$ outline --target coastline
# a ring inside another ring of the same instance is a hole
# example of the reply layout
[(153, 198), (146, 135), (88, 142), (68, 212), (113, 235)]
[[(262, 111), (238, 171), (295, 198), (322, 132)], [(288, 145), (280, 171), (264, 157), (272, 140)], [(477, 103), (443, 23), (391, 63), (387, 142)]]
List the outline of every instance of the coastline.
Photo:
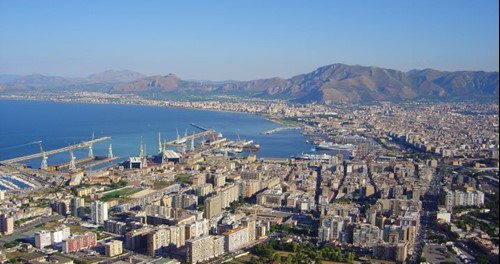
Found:
[[(34, 101), (60, 103), (76, 103), (102, 105), (131, 105), (155, 107), (163, 107), (177, 109), (183, 109), (203, 111), (208, 111), (232, 113), (255, 115), (264, 117), (268, 121), (282, 126), (291, 127), (300, 127), (305, 125), (301, 122), (284, 120), (266, 113), (260, 112), (254, 112), (233, 110), (186, 106), (187, 105), (172, 105), (172, 103), (193, 103), (191, 102), (173, 101), (153, 100), (136, 97), (129, 101), (122, 101), (108, 100), (111, 98), (102, 98), (102, 100), (108, 99), (104, 101), (84, 100), (87, 98), (79, 98), (75, 100), (68, 99), (40, 98), (35, 98), (23, 96), (9, 97), (11, 96), (0, 95), (0, 101), (6, 100)], [(214, 101), (222, 105), (225, 103), (218, 101)], [(125, 99), (119, 97), (113, 99)], [(210, 102), (215, 102), (213, 101), (207, 101)]]
[[(32, 116), (23, 111), (33, 111), (37, 126), (46, 118), (51, 122), (45, 123), (48, 128), (40, 130), (34, 140), (44, 139), (44, 148), (53, 149), (65, 144), (58, 139), (50, 141), (51, 137), (66, 138), (73, 142), (78, 142), (83, 139), (87, 139), (89, 134), (96, 130), (99, 135), (113, 136), (113, 153), (120, 157), (126, 157), (135, 155), (136, 144), (139, 138), (144, 137), (144, 142), (149, 146), (155, 146), (157, 138), (157, 132), (161, 131), (163, 137), (175, 139), (175, 127), (187, 126), (191, 122), (220, 130), (223, 134), (232, 138), (241, 133), (242, 139), (251, 139), (262, 146), (263, 151), (258, 154), (261, 158), (273, 157), (286, 158), (309, 150), (302, 133), (296, 132), (278, 135), (279, 140), (285, 140), (287, 144), (276, 143), (274, 137), (264, 135), (263, 132), (280, 127), (275, 122), (271, 122), (265, 115), (254, 113), (250, 115), (240, 115), (247, 112), (227, 111), (222, 111), (218, 109), (199, 109), (191, 107), (181, 107), (165, 106), (156, 102), (136, 101), (130, 102), (107, 100), (92, 101), (72, 100), (51, 100), (47, 97), (30, 98), (20, 97), (10, 98), (0, 97), (0, 104), (3, 112), (14, 111), (13, 115), (1, 119), (10, 123), (16, 114), (20, 112), (23, 117)], [(4, 158), (16, 157), (29, 154), (37, 150), (30, 149), (20, 149)], [(51, 161), (58, 163), (67, 162), (67, 155), (61, 154)], [(107, 149), (103, 144), (95, 147), (94, 151), (106, 153)], [(28, 142), (20, 136), (8, 140), (14, 142), (21, 137), (18, 144)], [(54, 126), (62, 125), (62, 129), (58, 129), (56, 135), (50, 132)], [(135, 113), (130, 119), (123, 116), (124, 111)], [(29, 136), (27, 127), (31, 127), (32, 125), (18, 126)], [(53, 115), (48, 115), (44, 109), (56, 109)], [(74, 127), (67, 117), (71, 111), (70, 120), (79, 120)], [(95, 113), (108, 113), (102, 117), (94, 116)], [(87, 155), (86, 151), (75, 155), (79, 157)], [(34, 167), (39, 166), (38, 160), (31, 164)], [(147, 118), (138, 117), (148, 112)], [(170, 121), (169, 117), (172, 113), (176, 116)], [(110, 122), (117, 122), (117, 126), (110, 125)], [(116, 106), (106, 106), (113, 104), (121, 104)], [(142, 110), (140, 106), (148, 106)], [(150, 106), (160, 107), (162, 108), (151, 108)], [(126, 120), (136, 120), (130, 123)], [(6, 134), (12, 131), (5, 130)], [(115, 118), (113, 114), (120, 115)], [(61, 116), (62, 123), (58, 121)], [(199, 110), (211, 110), (209, 112)], [(20, 120), (17, 116), (15, 120)], [(103, 119), (107, 123), (102, 123)], [(226, 112), (231, 114), (221, 113)]]

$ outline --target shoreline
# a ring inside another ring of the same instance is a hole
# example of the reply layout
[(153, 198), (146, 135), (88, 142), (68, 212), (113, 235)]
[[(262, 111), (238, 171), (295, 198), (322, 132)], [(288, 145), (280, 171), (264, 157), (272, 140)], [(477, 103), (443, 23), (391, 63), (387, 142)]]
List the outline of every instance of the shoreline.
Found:
[[(257, 112), (240, 111), (234, 110), (230, 110), (207, 108), (172, 105), (169, 104), (170, 102), (181, 103), (176, 101), (158, 101), (140, 98), (134, 98), (137, 100), (145, 101), (144, 103), (138, 102), (127, 103), (123, 102), (115, 102), (111, 101), (105, 102), (98, 102), (82, 100), (62, 100), (46, 98), (36, 98), (18, 97), (12, 98), (8, 97), (0, 96), (0, 101), (5, 100), (32, 101), (46, 102), (59, 103), (75, 103), (101, 105), (134, 105), (138, 106), (159, 107), (163, 107), (177, 109), (182, 109), (202, 111), (206, 111), (223, 112), (230, 113), (247, 114), (251, 115), (260, 116), (270, 122), (280, 125), (290, 127), (299, 127), (305, 125), (297, 121), (298, 124), (287, 124), (287, 121), (270, 115), (265, 113)], [(162, 104), (158, 105), (154, 102)], [(222, 102), (216, 101), (222, 104)], [(185, 103), (191, 103), (190, 101)], [(121, 98), (115, 98), (118, 99), (123, 99)]]

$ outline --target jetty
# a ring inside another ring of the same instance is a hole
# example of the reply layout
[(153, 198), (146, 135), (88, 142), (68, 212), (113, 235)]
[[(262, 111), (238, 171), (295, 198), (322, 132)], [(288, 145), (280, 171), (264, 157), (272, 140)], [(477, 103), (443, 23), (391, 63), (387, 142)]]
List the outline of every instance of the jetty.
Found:
[(301, 127), (280, 127), (276, 128), (262, 132), (261, 133), (261, 134), (266, 135), (271, 135), (271, 134), (285, 130), (299, 130), (303, 128)]

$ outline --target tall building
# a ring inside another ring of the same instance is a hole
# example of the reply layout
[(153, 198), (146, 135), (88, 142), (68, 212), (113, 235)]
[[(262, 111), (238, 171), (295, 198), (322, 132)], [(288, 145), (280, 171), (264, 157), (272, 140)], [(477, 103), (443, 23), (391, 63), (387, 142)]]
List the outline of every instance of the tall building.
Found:
[(57, 227), (53, 230), (43, 230), (35, 233), (35, 246), (38, 248), (43, 248), (52, 245), (56, 245), (68, 239), (71, 235), (70, 228), (64, 225)]
[(41, 230), (43, 231), (36, 232), (35, 235), (35, 247), (40, 248), (40, 249), (51, 245), (52, 243), (51, 232), (46, 230)]
[(70, 229), (70, 228), (64, 225), (63, 225), (56, 228), (52, 231), (51, 232), (52, 245), (55, 245), (60, 243), (69, 238), (71, 234)]
[(126, 233), (125, 237), (126, 245), (126, 249), (131, 250), (136, 250), (145, 249), (147, 246), (147, 237), (148, 233), (152, 230), (149, 228), (145, 228), (141, 229), (136, 229)]
[(108, 232), (120, 235), (125, 235), (126, 233), (126, 223), (112, 220), (105, 220), (104, 223), (104, 230)]
[(445, 197), (445, 206), (448, 211), (452, 212), (454, 206), (475, 206), (480, 207), (484, 205), (484, 193), (478, 190), (472, 191), (462, 191), (456, 190), (452, 191), (445, 189), (446, 194)]
[(223, 234), (224, 238), (225, 236), (225, 251), (228, 252), (233, 252), (239, 249), (244, 246), (248, 245), (249, 241), (249, 228), (245, 226), (241, 226), (231, 230), (224, 233)]
[(256, 240), (256, 219), (252, 217), (247, 217), (243, 219), (242, 220), (242, 225), (248, 227), (249, 238), (249, 242), (254, 242), (252, 241)]
[(319, 240), (321, 241), (340, 240), (341, 236), (341, 233), (344, 229), (344, 218), (340, 216), (329, 216), (321, 220), (321, 226), (318, 231)]
[(14, 231), (14, 219), (12, 216), (8, 216), (8, 215), (3, 214), (1, 215), (0, 216), (0, 233), (4, 234), (2, 235), (7, 235), (13, 233)]
[(82, 250), (85, 249), (94, 247), (97, 243), (97, 237), (95, 233), (91, 232), (85, 232), (87, 233), (72, 236), (63, 242), (63, 252), (66, 253), (77, 252)]
[(4, 190), (0, 190), (0, 201), (4, 200), (5, 198), (6, 191)]
[(225, 187), (220, 190), (221, 204), (221, 208), (225, 208), (229, 207), (232, 202), (237, 201), (238, 201), (239, 197), (239, 186), (233, 183)]
[(214, 257), (214, 242), (213, 237), (209, 235), (210, 236), (205, 236), (188, 240), (187, 243), (187, 261), (190, 263), (195, 264), (199, 262), (206, 261)]
[(185, 230), (184, 226), (160, 226), (150, 231), (147, 235), (147, 251), (150, 256), (158, 256), (162, 255), (167, 252), (168, 249), (173, 248), (177, 248), (185, 245)]
[(92, 221), (94, 224), (103, 225), (105, 220), (108, 220), (108, 205), (106, 202), (96, 201), (92, 203), (91, 210), (91, 217)]
[(108, 257), (113, 257), (119, 255), (123, 253), (123, 242), (118, 240), (112, 240), (104, 245), (105, 247), (105, 255)]
[(369, 225), (370, 224), (362, 224), (360, 225), (355, 227), (353, 231), (353, 239), (352, 244), (357, 247), (372, 247), (378, 243), (381, 239), (380, 238), (380, 230), (378, 227)]
[(220, 195), (216, 195), (205, 199), (204, 208), (205, 215), (204, 216), (205, 218), (210, 219), (216, 215), (220, 214), (222, 210), (221, 201), (221, 197)]
[(76, 217), (79, 217), (83, 215), (83, 211), (85, 204), (85, 199), (80, 197), (74, 197), (71, 201), (70, 207), (71, 209), (71, 214)]
[(224, 254), (225, 252), (224, 245), (225, 247), (225, 240), (224, 236), (220, 236), (218, 235), (213, 237), (214, 241), (214, 257), (216, 257)]
[(224, 236), (213, 236), (209, 235), (191, 239), (186, 241), (187, 251), (186, 257), (188, 262), (194, 264), (201, 262), (206, 261), (210, 259), (224, 254)]
[(201, 219), (194, 222), (185, 225), (185, 234), (186, 240), (198, 237), (205, 236), (209, 234), (210, 224), (208, 220), (206, 219)]
[(63, 216), (67, 216), (68, 214), (68, 203), (67, 205), (66, 201), (56, 201), (51, 204), (52, 211), (58, 214)]

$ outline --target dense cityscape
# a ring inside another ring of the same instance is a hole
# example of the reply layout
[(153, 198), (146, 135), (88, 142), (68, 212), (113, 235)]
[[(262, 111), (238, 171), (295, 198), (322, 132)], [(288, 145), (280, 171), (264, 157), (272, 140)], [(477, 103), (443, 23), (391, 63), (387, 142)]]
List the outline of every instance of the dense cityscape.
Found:
[[(113, 163), (112, 146), (101, 162), (90, 152), (93, 144), (80, 145), (89, 149), (89, 157), (60, 166), (47, 165), (44, 149), (40, 155), (42, 162), (40, 168), (29, 168), (21, 162), (1, 161), (1, 174), (12, 178), (0, 180), (6, 190), (0, 191), (1, 260), (16, 263), (328, 263), (344, 262), (355, 263), (498, 263), (498, 197), (499, 135), (497, 103), (438, 102), (426, 101), (330, 106), (319, 104), (295, 104), (280, 100), (239, 99), (231, 97), (207, 101), (173, 101), (144, 99), (138, 96), (94, 93), (80, 93), (73, 95), (52, 95), (2, 96), (2, 99), (19, 99), (110, 104), (131, 104), (241, 112), (263, 115), (286, 129), (297, 128), (314, 149), (328, 151), (322, 154), (295, 156), (288, 158), (259, 158), (258, 145), (252, 142), (225, 138), (214, 130), (201, 128), (202, 132), (168, 141), (159, 137), (155, 155), (146, 155), (142, 145), (138, 154), (119, 164)], [(112, 162), (101, 169), (89, 171), (87, 163)], [(29, 188), (19, 188), (18, 182), (26, 184)]]
[(339, 0), (292, 1), (176, 0), (79, 0), (0, 0), (0, 264), (449, 264), (500, 264), (499, 210), (500, 90), (500, 0), (343, 1)]

